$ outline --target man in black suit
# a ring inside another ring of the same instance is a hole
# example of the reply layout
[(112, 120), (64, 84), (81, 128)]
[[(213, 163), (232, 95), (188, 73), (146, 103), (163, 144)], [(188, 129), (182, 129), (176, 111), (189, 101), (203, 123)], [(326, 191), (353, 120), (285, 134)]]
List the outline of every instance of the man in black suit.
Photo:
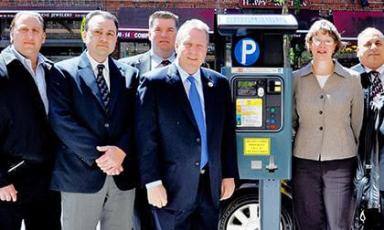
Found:
[[(174, 46), (177, 30), (178, 20), (178, 16), (168, 11), (155, 11), (149, 18), (149, 39), (151, 43), (151, 50), (145, 53), (130, 57), (120, 59), (119, 61), (126, 64), (136, 67), (139, 71), (139, 74), (142, 75), (150, 71), (167, 65), (171, 63), (175, 60), (176, 54), (175, 56)], [(145, 187), (139, 187), (136, 192), (134, 220), (134, 230), (152, 230), (154, 226), (150, 209), (147, 198)]]
[(87, 49), (84, 53), (77, 57), (58, 63), (58, 67), (64, 75), (51, 79), (49, 93), (51, 104), (50, 120), (53, 128), (60, 140), (52, 182), (52, 188), (61, 192), (63, 207), (63, 230), (94, 230), (100, 220), (101, 230), (114, 230), (131, 229), (134, 199), (137, 176), (135, 154), (133, 148), (133, 124), (135, 97), (138, 80), (138, 71), (134, 68), (116, 61), (109, 56), (114, 50), (117, 38), (118, 24), (116, 16), (104, 11), (92, 11), (86, 16), (84, 29), (82, 37)]
[(140, 70), (140, 75), (144, 74), (159, 67), (165, 66), (173, 62), (175, 58), (174, 46), (177, 30), (178, 20), (178, 16), (168, 11), (155, 11), (149, 18), (149, 30), (148, 37), (151, 43), (151, 48), (148, 52), (131, 57), (123, 58), (118, 61), (131, 65), (135, 67)]
[[(384, 34), (375, 28), (367, 28), (358, 35), (358, 44), (357, 55), (361, 63), (351, 68), (361, 73), (361, 81), (364, 91), (364, 99), (365, 103), (363, 127), (360, 135), (359, 148), (360, 166), (357, 175), (357, 179), (363, 175), (368, 177), (368, 187), (363, 196), (365, 200), (362, 204), (365, 212), (366, 219), (364, 225), (364, 229), (384, 229), (384, 121), (384, 108), (382, 108), (384, 100), (384, 90), (383, 86), (384, 78)], [(359, 209), (356, 217), (361, 217)]]
[(138, 90), (136, 117), (136, 137), (141, 181), (147, 188), (148, 201), (153, 207), (152, 211), (157, 229), (197, 229), (212, 230), (217, 228), (219, 208), (219, 200), (227, 199), (231, 196), (235, 188), (234, 179), (237, 175), (234, 108), (231, 98), (229, 84), (226, 78), (217, 72), (201, 67), (206, 57), (209, 39), (208, 26), (200, 20), (193, 19), (186, 22), (180, 27), (176, 39), (176, 46), (177, 58), (174, 63), (166, 67), (152, 71), (144, 75)]
[(53, 63), (40, 54), (39, 51), (46, 38), (44, 19), (37, 12), (20, 12), (14, 17), (10, 28), (11, 44), (0, 53), (0, 230), (20, 230), (23, 218), (27, 229), (38, 230), (57, 230), (61, 228), (60, 221), (60, 194), (49, 190), (49, 185), (56, 141), (49, 125), (47, 114), (50, 109), (46, 93), (46, 80), (53, 75), (59, 74), (58, 70), (54, 68)]

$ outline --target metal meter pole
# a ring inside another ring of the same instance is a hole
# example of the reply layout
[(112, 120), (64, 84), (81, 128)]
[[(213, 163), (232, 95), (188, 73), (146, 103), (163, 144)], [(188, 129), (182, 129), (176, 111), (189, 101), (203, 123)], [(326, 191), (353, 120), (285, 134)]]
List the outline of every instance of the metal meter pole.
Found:
[(280, 187), (280, 180), (272, 179), (265, 179), (260, 181), (260, 187), (259, 192), (261, 215), (261, 230), (280, 230), (280, 206), (281, 202)]

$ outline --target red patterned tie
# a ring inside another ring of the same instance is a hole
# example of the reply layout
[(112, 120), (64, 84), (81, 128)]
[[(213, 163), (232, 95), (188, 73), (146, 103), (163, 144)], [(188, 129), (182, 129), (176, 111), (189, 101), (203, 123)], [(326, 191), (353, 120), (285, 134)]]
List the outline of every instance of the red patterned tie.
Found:
[(163, 60), (160, 64), (160, 66), (166, 66), (172, 63), (170, 61), (166, 59), (167, 60)]
[(374, 98), (376, 96), (382, 94), (384, 90), (383, 91), (383, 86), (379, 77), (379, 72), (375, 71), (370, 71), (371, 79), (373, 78), (371, 94), (371, 97)]

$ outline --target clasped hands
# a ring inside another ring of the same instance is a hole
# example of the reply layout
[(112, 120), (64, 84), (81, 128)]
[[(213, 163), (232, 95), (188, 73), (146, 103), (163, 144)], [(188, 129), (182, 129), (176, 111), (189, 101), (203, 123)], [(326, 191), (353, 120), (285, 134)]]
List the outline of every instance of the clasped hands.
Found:
[[(108, 175), (119, 175), (124, 170), (122, 164), (124, 159), (126, 155), (124, 151), (119, 148), (115, 146), (97, 146), (97, 150), (103, 153), (102, 156), (97, 159), (96, 162), (98, 166), (102, 171)], [(11, 184), (0, 188), (0, 201), (9, 202), (17, 202), (17, 191), (12, 183)]]
[(102, 154), (96, 161), (97, 166), (105, 173), (108, 175), (119, 175), (124, 169), (122, 165), (124, 159), (126, 155), (124, 151), (116, 146), (97, 146), (96, 148), (99, 152), (103, 153)]

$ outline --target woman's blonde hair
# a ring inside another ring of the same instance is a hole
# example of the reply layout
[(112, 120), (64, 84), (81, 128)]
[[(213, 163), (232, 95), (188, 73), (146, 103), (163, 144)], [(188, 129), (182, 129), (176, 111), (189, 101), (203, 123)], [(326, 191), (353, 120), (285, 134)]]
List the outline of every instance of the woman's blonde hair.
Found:
[(337, 53), (344, 45), (342, 41), (341, 40), (341, 36), (337, 30), (337, 29), (334, 24), (329, 21), (324, 19), (320, 19), (312, 24), (305, 38), (305, 44), (308, 51), (311, 52), (310, 49), (313, 37), (320, 33), (330, 35), (328, 36), (332, 37), (336, 45), (335, 49), (333, 54)]

